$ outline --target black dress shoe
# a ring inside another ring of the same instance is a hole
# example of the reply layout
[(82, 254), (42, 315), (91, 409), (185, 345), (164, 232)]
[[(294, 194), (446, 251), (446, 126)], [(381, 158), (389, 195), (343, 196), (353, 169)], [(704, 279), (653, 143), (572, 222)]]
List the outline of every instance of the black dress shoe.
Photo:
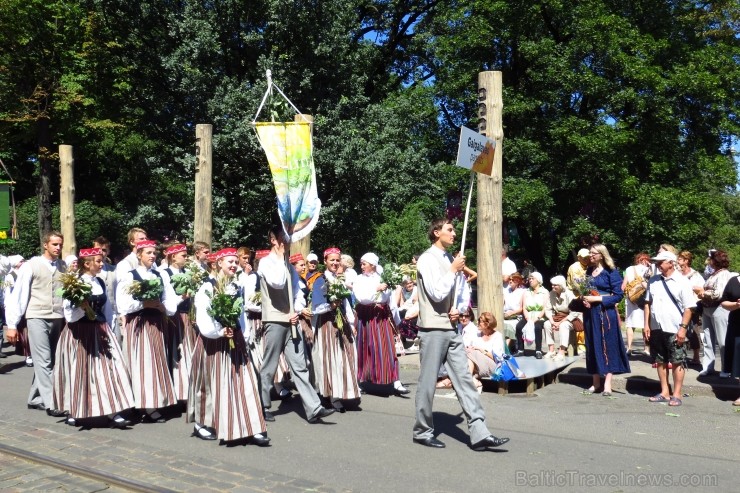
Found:
[(114, 428), (123, 429), (127, 427), (132, 426), (132, 422), (126, 419), (120, 420), (111, 419), (109, 422), (109, 427)]
[(47, 409), (45, 405), (41, 403), (39, 404), (28, 404), (28, 409), (42, 410), (43, 411)]
[(275, 421), (275, 417), (274, 414), (269, 411), (265, 409), (264, 411), (263, 409), (263, 416), (265, 421), (268, 422), (273, 422)]
[(482, 451), (488, 448), (493, 447), (498, 447), (505, 444), (505, 443), (509, 442), (509, 438), (500, 438), (490, 435), (482, 440), (471, 445), (471, 448), (476, 451)]
[(4, 352), (0, 351), (0, 358), (7, 358), (7, 356)]
[(270, 438), (263, 434), (258, 434), (260, 435), (255, 435), (251, 437), (250, 438), (251, 442), (258, 446), (263, 447), (269, 446), (270, 442)]
[(46, 411), (47, 415), (53, 417), (62, 417), (67, 416), (68, 412), (61, 410), (51, 409), (47, 408)]
[(394, 388), (394, 391), (395, 395), (401, 396), (402, 395), (406, 395), (410, 393), (410, 390), (405, 387), (401, 386), (400, 388)]
[(445, 448), (445, 444), (441, 441), (432, 436), (428, 438), (422, 438), (424, 439), (417, 438), (413, 438), (414, 442), (428, 447), (437, 448)]
[(331, 404), (334, 410), (340, 413), (346, 413), (346, 409), (345, 408), (341, 402), (337, 400), (338, 401), (333, 401)]
[(317, 413), (312, 417), (308, 419), (309, 424), (310, 423), (315, 423), (321, 419), (335, 413), (335, 409), (329, 409), (322, 407), (320, 407)]
[(212, 440), (216, 440), (217, 436), (209, 431), (206, 427), (195, 427), (192, 435), (203, 440), (211, 441)]

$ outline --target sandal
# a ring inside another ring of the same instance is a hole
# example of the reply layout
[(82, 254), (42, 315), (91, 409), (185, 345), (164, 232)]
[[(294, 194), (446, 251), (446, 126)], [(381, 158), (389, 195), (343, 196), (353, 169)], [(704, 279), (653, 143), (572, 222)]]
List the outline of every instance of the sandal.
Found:
[(679, 398), (675, 397), (671, 397), (668, 405), (672, 407), (677, 407), (682, 405), (682, 400)]
[(740, 406), (740, 398), (739, 398), (733, 402), (733, 406)]
[(599, 393), (603, 392), (601, 388), (597, 389), (593, 386), (592, 386), (587, 389), (581, 392), (585, 395), (590, 395)]
[(669, 398), (667, 398), (661, 394), (656, 394), (655, 396), (648, 398), (649, 402), (656, 403), (669, 402)]

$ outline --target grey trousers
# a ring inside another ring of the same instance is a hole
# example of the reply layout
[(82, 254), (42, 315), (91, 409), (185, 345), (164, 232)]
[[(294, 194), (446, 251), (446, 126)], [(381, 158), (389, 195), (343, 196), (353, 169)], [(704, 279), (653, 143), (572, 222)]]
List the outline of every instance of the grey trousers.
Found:
[(48, 408), (54, 408), (53, 389), (53, 373), (57, 343), (64, 324), (64, 319), (27, 319), (27, 332), (31, 354), (34, 365), (34, 375), (29, 393), (28, 404), (33, 405), (42, 404)]
[(468, 359), (464, 348), (462, 336), (451, 330), (427, 330), (419, 328), (420, 344), (420, 372), (416, 395), (416, 421), (413, 431), (413, 437), (419, 439), (432, 438), (434, 434), (433, 414), (432, 409), (438, 372), (442, 363), (446, 360), (447, 368), (459, 402), (467, 419), (471, 443), (476, 443), (491, 435), (486, 425), (484, 412), (471, 374), (468, 369)]
[(262, 403), (265, 408), (271, 408), (270, 393), (279, 361), (279, 355), (283, 352), (291, 371), (291, 377), (302, 400), (306, 417), (310, 419), (316, 415), (321, 407), (319, 398), (309, 380), (309, 372), (304, 351), (304, 343), (302, 334), (299, 327), (299, 339), (293, 340), (291, 336), (291, 329), (289, 323), (265, 322), (264, 327), (265, 348), (262, 367), (260, 372)]

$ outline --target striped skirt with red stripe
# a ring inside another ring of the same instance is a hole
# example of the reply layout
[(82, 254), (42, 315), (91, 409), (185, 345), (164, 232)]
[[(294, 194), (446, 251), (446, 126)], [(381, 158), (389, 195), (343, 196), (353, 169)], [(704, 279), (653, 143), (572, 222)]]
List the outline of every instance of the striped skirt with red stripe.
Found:
[(257, 377), (248, 355), (246, 345), (241, 334), (237, 333), (233, 339), (235, 347), (231, 350), (228, 338), (222, 337), (216, 339), (198, 338), (193, 354), (188, 405), (187, 421), (201, 424), (215, 429), (218, 438), (227, 441), (248, 437), (266, 431)]
[(366, 382), (383, 385), (392, 383), (399, 379), (399, 366), (395, 349), (394, 332), (391, 320), (391, 314), (388, 305), (384, 304), (366, 305), (358, 304), (356, 308), (357, 316), (357, 332), (358, 372), (360, 382)]
[(134, 407), (134, 398), (129, 373), (115, 335), (106, 323), (82, 321), (67, 324), (60, 336), (56, 351), (53, 377), (54, 389), (54, 409), (68, 411), (70, 416), (80, 419), (116, 414)]
[(360, 399), (360, 391), (357, 378), (356, 351), (350, 325), (345, 318), (343, 328), (340, 332), (335, 323), (336, 312), (332, 311), (318, 316), (317, 324), (319, 325), (315, 333), (312, 351), (312, 359), (318, 392), (323, 397), (339, 399)]
[(187, 400), (188, 396), (192, 354), (197, 335), (193, 326), (187, 313), (178, 312), (173, 316), (169, 317), (167, 343), (169, 364), (174, 386), (175, 395), (178, 400)]
[(146, 309), (126, 316), (126, 323), (122, 332), (123, 336), (123, 352), (131, 377), (135, 406), (140, 409), (160, 408), (173, 405), (177, 403), (172, 379), (169, 368), (166, 347), (165, 334), (167, 317), (157, 310), (151, 309)]

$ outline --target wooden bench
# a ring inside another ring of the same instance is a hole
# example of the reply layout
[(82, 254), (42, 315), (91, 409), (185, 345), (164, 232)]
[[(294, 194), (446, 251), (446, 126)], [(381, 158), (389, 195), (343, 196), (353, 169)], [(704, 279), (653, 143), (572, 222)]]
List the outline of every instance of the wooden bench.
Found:
[(518, 388), (525, 387), (527, 394), (532, 394), (538, 389), (555, 382), (557, 375), (568, 366), (580, 358), (574, 357), (567, 357), (561, 361), (557, 361), (550, 359), (537, 359), (533, 356), (521, 356), (516, 358), (519, 368), (524, 372), (525, 377), (518, 380), (507, 382), (498, 382), (491, 380), (483, 380), (486, 386), (496, 386), (498, 394), (503, 395), (509, 394), (510, 388)]

